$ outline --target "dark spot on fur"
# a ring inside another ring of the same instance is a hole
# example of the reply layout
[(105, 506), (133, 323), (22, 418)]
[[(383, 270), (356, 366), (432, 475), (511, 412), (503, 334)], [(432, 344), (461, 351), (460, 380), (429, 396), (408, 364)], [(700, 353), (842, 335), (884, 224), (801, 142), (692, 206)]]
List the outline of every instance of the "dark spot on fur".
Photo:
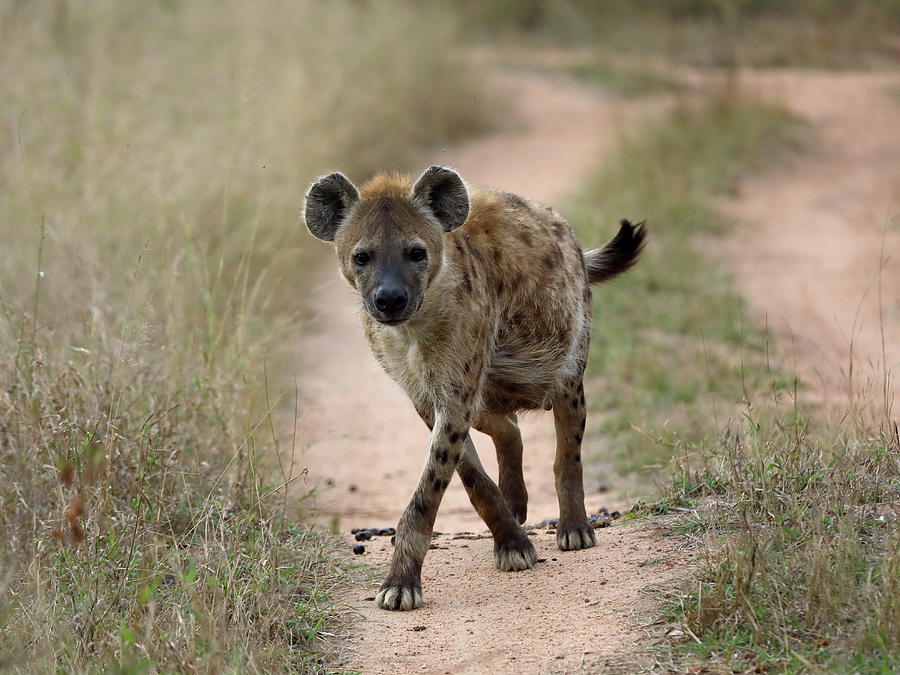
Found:
[(526, 230), (523, 229), (516, 232), (517, 237), (521, 240), (524, 245), (528, 246), (532, 246), (532, 239), (530, 233)]
[(448, 459), (448, 451), (445, 449), (437, 452), (436, 455), (437, 459), (442, 465), (447, 463)]
[(438, 492), (440, 492), (443, 488), (443, 481), (440, 479), (433, 479), (432, 484), (433, 491)]
[(465, 287), (466, 292), (471, 293), (472, 289), (471, 279), (468, 272), (463, 272), (462, 282), (464, 289)]
[(505, 289), (505, 285), (503, 280), (502, 279), (498, 279), (496, 285), (496, 291), (498, 295), (502, 295)]
[(576, 445), (580, 444), (582, 442), (582, 438), (583, 438), (582, 434), (580, 433), (581, 432), (577, 433), (575, 437), (575, 441)]
[(455, 432), (451, 433), (449, 439), (451, 444), (455, 445), (456, 444), (462, 439), (462, 434)]
[(435, 471), (432, 469), (428, 471), (427, 478), (429, 481), (434, 482), (436, 479), (436, 475)]
[(576, 453), (574, 459), (576, 463), (580, 463), (581, 462), (581, 458), (580, 453)]
[(543, 265), (549, 269), (553, 269), (555, 267), (556, 263), (552, 255), (548, 254), (542, 258)]
[(571, 406), (573, 410), (577, 410), (579, 405), (579, 402), (577, 398), (573, 398), (571, 401)]
[(413, 511), (422, 517), (426, 512), (426, 507), (423, 495), (417, 490), (414, 495), (411, 504)]
[(493, 248), (492, 249), (492, 254), (495, 262), (498, 263), (501, 261), (502, 257), (502, 251), (499, 247), (495, 247)]
[(455, 244), (456, 249), (461, 258), (465, 256), (465, 252), (462, 244), (458, 239), (455, 243)]

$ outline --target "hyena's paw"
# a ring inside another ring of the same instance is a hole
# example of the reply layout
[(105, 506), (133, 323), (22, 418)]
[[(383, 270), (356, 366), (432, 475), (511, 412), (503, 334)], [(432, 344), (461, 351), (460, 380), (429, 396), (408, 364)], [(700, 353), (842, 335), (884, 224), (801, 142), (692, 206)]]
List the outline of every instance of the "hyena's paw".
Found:
[(519, 571), (532, 568), (537, 559), (537, 554), (530, 540), (522, 531), (502, 543), (495, 541), (494, 554), (496, 566), (501, 571)]
[(558, 522), (557, 533), (556, 532), (558, 547), (562, 550), (566, 551), (571, 550), (576, 550), (594, 547), (597, 543), (593, 529), (586, 519), (582, 521), (574, 523), (570, 523)]
[(375, 599), (376, 606), (382, 609), (394, 611), (405, 611), (415, 609), (421, 606), (424, 602), (421, 587), (416, 585), (388, 580), (384, 582)]

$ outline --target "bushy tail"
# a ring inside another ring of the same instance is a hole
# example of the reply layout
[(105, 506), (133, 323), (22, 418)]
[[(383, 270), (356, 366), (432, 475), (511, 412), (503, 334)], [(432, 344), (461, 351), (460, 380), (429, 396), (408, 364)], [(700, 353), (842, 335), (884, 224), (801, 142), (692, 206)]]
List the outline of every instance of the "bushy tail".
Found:
[(601, 247), (584, 252), (584, 257), (587, 268), (589, 283), (597, 283), (607, 281), (630, 269), (637, 262), (646, 242), (646, 229), (643, 221), (634, 226), (627, 220), (621, 220), (620, 225), (620, 230), (611, 240)]

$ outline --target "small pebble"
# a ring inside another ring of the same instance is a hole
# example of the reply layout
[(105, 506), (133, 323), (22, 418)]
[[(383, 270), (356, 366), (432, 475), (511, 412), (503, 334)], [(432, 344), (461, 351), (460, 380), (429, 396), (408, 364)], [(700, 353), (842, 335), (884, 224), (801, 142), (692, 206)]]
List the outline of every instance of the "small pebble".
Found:
[(371, 539), (371, 533), (367, 530), (361, 530), (356, 533), (355, 538), (358, 541), (365, 541)]
[(390, 541), (392, 546), (395, 545), (395, 536), (392, 536)]
[(610, 515), (611, 518), (616, 519), (620, 517), (621, 515), (622, 514), (618, 511), (613, 511)]
[(351, 492), (357, 492), (358, 488), (355, 484), (351, 484), (350, 486), (349, 484), (348, 490)]
[(354, 546), (352, 550), (355, 555), (361, 555), (366, 552), (365, 551), (365, 547), (362, 545), (358, 544)]
[(362, 528), (354, 528), (349, 532), (354, 535), (358, 533), (361, 529)]
[(419, 626), (415, 626), (410, 630), (418, 632), (426, 630), (427, 627), (424, 625), (417, 625)]
[(379, 530), (378, 534), (381, 536), (387, 536), (394, 535), (396, 532), (395, 528), (384, 528), (380, 530)]
[(377, 536), (381, 533), (381, 529), (377, 528), (368, 528), (367, 531), (373, 536)]

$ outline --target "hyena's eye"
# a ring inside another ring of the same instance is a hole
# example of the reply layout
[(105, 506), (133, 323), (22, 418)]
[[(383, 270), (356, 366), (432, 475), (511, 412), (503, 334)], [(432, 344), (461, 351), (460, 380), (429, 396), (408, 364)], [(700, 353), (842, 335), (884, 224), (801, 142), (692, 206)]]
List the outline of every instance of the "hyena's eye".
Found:
[(354, 255), (353, 259), (356, 264), (360, 266), (364, 266), (369, 262), (370, 258), (369, 254), (364, 252), (359, 252)]
[(419, 248), (414, 248), (409, 251), (408, 257), (411, 261), (416, 262), (420, 262), (426, 259), (427, 253), (425, 249)]

